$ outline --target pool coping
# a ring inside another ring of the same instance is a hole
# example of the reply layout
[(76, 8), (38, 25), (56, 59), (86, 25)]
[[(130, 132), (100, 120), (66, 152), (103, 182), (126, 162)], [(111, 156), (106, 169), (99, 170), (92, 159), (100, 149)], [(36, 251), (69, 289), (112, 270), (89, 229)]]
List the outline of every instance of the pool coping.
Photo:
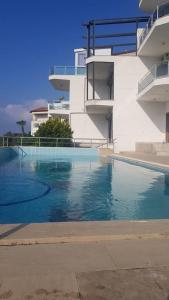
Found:
[(169, 233), (163, 233), (165, 234), (159, 233), (153, 233), (151, 234), (139, 234), (111, 235), (107, 235), (87, 236), (82, 236), (54, 237), (45, 238), (27, 239), (12, 239), (6, 240), (4, 239), (0, 240), (0, 246), (19, 246), (38, 245), (42, 245), (61, 244), (88, 243), (103, 242), (122, 241), (126, 240), (130, 241), (145, 240), (169, 240)]
[(120, 241), (133, 241), (137, 242), (139, 240), (169, 240), (169, 219), (165, 220), (159, 219), (160, 220), (134, 221), (99, 221), (69, 222), (47, 223), (16, 224), (6, 224), (0, 225), (1, 232), (0, 239), (0, 246), (20, 246), (54, 244), (66, 244), (89, 243), (102, 243)]
[(169, 165), (165, 164), (163, 164), (151, 161), (144, 160), (136, 158), (123, 155), (115, 154), (114, 153), (111, 157), (114, 159), (119, 160), (125, 162), (131, 163), (141, 166), (149, 168), (152, 168), (150, 167), (160, 170), (169, 171)]

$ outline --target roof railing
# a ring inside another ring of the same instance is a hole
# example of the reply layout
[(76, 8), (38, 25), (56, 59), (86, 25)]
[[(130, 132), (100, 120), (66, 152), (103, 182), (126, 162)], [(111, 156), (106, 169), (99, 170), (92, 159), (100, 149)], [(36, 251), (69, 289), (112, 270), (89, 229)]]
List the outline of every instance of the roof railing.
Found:
[[(140, 23), (145, 23), (149, 20), (149, 16), (142, 16), (144, 17), (137, 16), (139, 17), (119, 18), (110, 19), (96, 20), (91, 20), (83, 24), (86, 28), (86, 33), (83, 37), (87, 43), (84, 47), (87, 49), (87, 57), (93, 56), (98, 54), (98, 49), (111, 49), (111, 56), (118, 52), (125, 53), (135, 52), (137, 55), (137, 30)], [(125, 31), (117, 30), (117, 29), (116, 25), (123, 25)], [(127, 27), (126, 24), (131, 24), (131, 31), (126, 31)], [(102, 42), (102, 38), (103, 40), (105, 42)], [(108, 39), (110, 39), (110, 43)], [(127, 41), (126, 39), (127, 36)], [(98, 42), (99, 39), (99, 44)]]

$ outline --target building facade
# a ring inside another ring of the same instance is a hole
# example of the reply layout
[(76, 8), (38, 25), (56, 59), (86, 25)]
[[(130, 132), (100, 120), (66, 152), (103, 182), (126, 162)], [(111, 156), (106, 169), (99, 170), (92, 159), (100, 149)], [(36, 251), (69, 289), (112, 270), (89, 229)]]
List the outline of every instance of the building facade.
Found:
[(69, 102), (64, 100), (58, 100), (56, 101), (52, 101), (48, 102), (48, 106), (46, 107), (42, 107), (31, 110), (32, 117), (31, 126), (31, 135), (34, 136), (39, 127), (42, 123), (44, 123), (51, 118), (58, 118), (62, 120), (66, 120), (69, 121)]
[(38, 108), (30, 111), (31, 115), (32, 113), (31, 129), (31, 135), (34, 136), (40, 125), (48, 120), (48, 108), (46, 107), (40, 107)]
[[(141, 143), (169, 143), (169, 42), (168, 38), (169, 20), (169, 1), (161, 0), (140, 0), (139, 8), (147, 14), (142, 17), (113, 19), (109, 20), (92, 20), (83, 25), (88, 33), (84, 37), (86, 44), (85, 48), (75, 50), (75, 65), (72, 67), (60, 67), (54, 66), (51, 71), (49, 79), (54, 88), (60, 91), (67, 92), (69, 96), (69, 107), (68, 116), (75, 138), (107, 138), (109, 142), (114, 144), (114, 151), (118, 153), (124, 151), (135, 151), (136, 147)], [(118, 27), (123, 26), (123, 31), (112, 29)], [(106, 40), (105, 44), (99, 42), (104, 40)], [(99, 34), (97, 30), (103, 28)]]

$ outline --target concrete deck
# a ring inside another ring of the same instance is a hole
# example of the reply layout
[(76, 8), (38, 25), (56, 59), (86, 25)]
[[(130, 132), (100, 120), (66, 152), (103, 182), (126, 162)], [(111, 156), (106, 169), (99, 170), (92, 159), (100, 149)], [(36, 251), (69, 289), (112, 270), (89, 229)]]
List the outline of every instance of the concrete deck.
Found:
[[(39, 299), (46, 300), (63, 299), (107, 300), (122, 299), (127, 300), (138, 299), (169, 300), (169, 220), (160, 220), (162, 221), (134, 222), (123, 222), (119, 221), (107, 222), (82, 222), (36, 224), (6, 225), (0, 225), (0, 299), (22, 300), (27, 299)], [(30, 241), (26, 246), (21, 243), (25, 240)], [(2, 246), (4, 241), (9, 244), (7, 246)], [(18, 245), (12, 242), (20, 241)], [(46, 243), (47, 238), (51, 239)], [(41, 243), (37, 243), (40, 239)]]
[(153, 164), (158, 165), (164, 167), (169, 167), (169, 156), (160, 156), (149, 154), (142, 153), (136, 152), (122, 152), (124, 153), (117, 154), (113, 154), (113, 156), (128, 158), (133, 159), (138, 161), (142, 161)]
[(100, 156), (103, 157), (107, 157), (112, 156), (113, 152), (113, 150), (108, 148), (100, 148), (99, 151)]

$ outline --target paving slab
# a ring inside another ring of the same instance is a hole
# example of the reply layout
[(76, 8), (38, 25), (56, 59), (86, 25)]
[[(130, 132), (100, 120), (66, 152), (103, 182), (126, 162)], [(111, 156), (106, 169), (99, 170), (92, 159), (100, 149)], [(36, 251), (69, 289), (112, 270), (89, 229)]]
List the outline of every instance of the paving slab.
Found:
[(12, 277), (6, 278), (0, 278), (0, 299), (21, 300), (30, 300), (34, 299), (39, 300), (52, 300), (56, 299), (61, 300), (75, 300), (79, 299), (79, 293), (76, 279), (75, 274), (71, 273), (63, 273), (55, 271), (55, 274), (51, 273), (39, 275), (38, 277), (34, 275), (31, 276), (27, 275), (21, 277), (19, 276)]
[(139, 300), (151, 299), (156, 300), (169, 300), (169, 240), (139, 240), (135, 241), (129, 240), (122, 241), (87, 243), (47, 245), (34, 245), (26, 246), (0, 247), (0, 299), (23, 300), (35, 299), (48, 300), (58, 299), (63, 300), (68, 299), (73, 300), (77, 299), (94, 300), (118, 299), (130, 300), (134, 299)]
[(136, 269), (134, 270), (128, 270), (106, 271), (97, 272), (83, 273), (77, 274), (77, 278), (81, 299), (86, 300), (150, 300), (169, 300), (169, 271), (161, 269), (160, 270), (152, 269)]
[(163, 266), (169, 266), (169, 241), (167, 240), (157, 241), (159, 240), (145, 240), (129, 241), (125, 241), (105, 242), (105, 244), (108, 250), (109, 254), (112, 258), (115, 265), (117, 269), (129, 268), (139, 268)]
[(90, 271), (106, 269), (116, 269), (112, 258), (109, 254), (107, 248), (102, 244), (94, 243), (84, 244), (72, 244), (50, 245), (19, 246), (13, 247), (0, 247), (0, 276), (6, 277), (15, 276), (24, 276), (28, 273), (30, 276), (35, 275), (44, 274), (52, 272), (52, 273), (65, 271), (66, 272), (75, 272)]
[[(24, 246), (0, 246), (0, 299), (23, 300), (39, 299), (44, 300), (62, 299), (109, 300), (117, 299), (132, 300), (132, 299), (141, 300), (169, 300), (169, 240), (168, 236), (169, 230), (169, 220), (163, 220), (159, 221), (129, 221), (97, 222), (81, 222), (42, 224), (24, 224), (6, 225), (0, 226), (1, 234), (1, 241), (5, 240), (10, 241), (11, 238), (46, 238), (50, 236), (57, 237), (77, 237), (76, 242), (72, 242), (64, 243), (60, 242), (56, 244), (44, 244)], [(120, 240), (116, 239), (112, 240), (101, 240), (105, 235), (112, 237), (120, 237)], [(86, 242), (78, 241), (80, 236), (87, 237)], [(94, 238), (98, 238), (97, 243)], [(133, 238), (128, 239), (129, 236)]]

